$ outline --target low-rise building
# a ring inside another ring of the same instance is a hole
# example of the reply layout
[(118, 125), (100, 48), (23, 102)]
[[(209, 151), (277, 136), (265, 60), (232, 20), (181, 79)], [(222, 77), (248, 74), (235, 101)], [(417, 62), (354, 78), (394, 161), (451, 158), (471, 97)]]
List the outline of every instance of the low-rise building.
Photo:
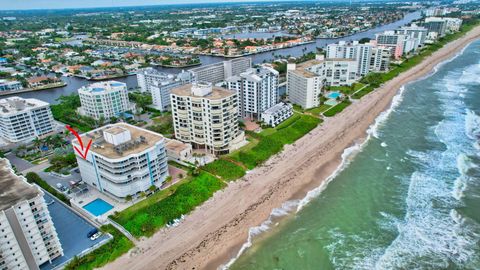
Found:
[(3, 79), (1, 80), (0, 81), (0, 92), (5, 91), (15, 91), (23, 89), (21, 82), (17, 81), (12, 81)]
[[(106, 194), (119, 198), (125, 198), (128, 196), (134, 196), (146, 191), (152, 186), (161, 187), (168, 175), (168, 170), (167, 157), (165, 147), (165, 138), (159, 134), (148, 130), (124, 123), (118, 123), (116, 124), (110, 124), (81, 135), (82, 142), (84, 146), (88, 145), (91, 139), (91, 147), (85, 158), (76, 152), (77, 161), (83, 181), (93, 187)], [(82, 149), (79, 141), (75, 139), (72, 143), (75, 148)]]
[(10, 165), (7, 159), (0, 159), (0, 188), (1, 192), (0, 201), (0, 265), (1, 269), (40, 269), (40, 265), (50, 262), (54, 259), (63, 255), (63, 250), (43, 196), (43, 192), (38, 187), (28, 183), (25, 178), (16, 175)]
[(127, 87), (125, 83), (114, 81), (108, 81), (104, 82), (92, 83), (91, 85), (82, 87), (78, 91), (80, 98), (81, 106), (78, 110), (80, 114), (91, 117), (98, 120), (102, 118), (108, 120), (113, 117), (118, 117), (123, 113), (129, 111), (135, 112), (135, 107), (133, 103), (129, 102)]
[(54, 130), (54, 120), (48, 103), (35, 99), (25, 99), (18, 97), (11, 97), (0, 100), (0, 136), (11, 142), (17, 142), (26, 141), (52, 133)]
[(166, 144), (165, 144), (167, 156), (170, 160), (179, 161), (188, 161), (192, 156), (192, 147), (190, 144), (186, 143), (173, 139), (166, 139)]
[(278, 125), (293, 115), (293, 107), (291, 104), (282, 102), (275, 105), (267, 110), (263, 112), (261, 117), (262, 121), (263, 122), (268, 125), (274, 127)]
[(244, 133), (239, 129), (238, 116), (238, 98), (236, 92), (219, 87), (215, 87), (210, 83), (197, 82), (192, 84), (183, 85), (172, 90), (171, 99), (172, 103), (172, 111), (175, 133), (175, 138), (184, 142), (190, 143), (197, 148), (204, 148), (211, 153), (216, 154), (225, 154), (229, 152), (244, 141)]

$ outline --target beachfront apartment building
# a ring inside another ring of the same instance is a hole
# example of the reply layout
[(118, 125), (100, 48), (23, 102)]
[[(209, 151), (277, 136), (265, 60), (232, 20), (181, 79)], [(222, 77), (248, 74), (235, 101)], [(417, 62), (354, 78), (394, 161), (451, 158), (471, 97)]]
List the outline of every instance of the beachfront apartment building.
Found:
[(368, 74), (370, 67), (372, 48), (373, 46), (370, 44), (361, 44), (357, 41), (353, 41), (352, 43), (348, 43), (344, 41), (341, 41), (335, 44), (331, 44), (327, 45), (326, 52), (326, 59), (352, 59), (356, 60), (357, 64), (357, 73), (362, 76)]
[(424, 27), (416, 25), (417, 24), (413, 24), (409, 26), (403, 26), (396, 30), (395, 32), (398, 34), (402, 34), (407, 36), (413, 39), (414, 41), (414, 46), (415, 50), (424, 45), (428, 34), (428, 29)]
[(147, 68), (137, 73), (137, 80), (142, 92), (146, 93), (150, 93), (152, 97), (152, 107), (160, 111), (168, 111), (170, 107), (170, 91), (174, 88), (190, 82), (191, 80), (191, 73), (187, 72), (182, 72), (176, 75), (157, 71), (156, 69), (151, 68)]
[(0, 100), (0, 136), (5, 139), (11, 142), (19, 142), (32, 140), (35, 138), (50, 134), (54, 132), (55, 126), (54, 120), (48, 103), (40, 100), (31, 98), (27, 99), (24, 99), (20, 97), (8, 97)]
[(238, 97), (236, 92), (204, 82), (196, 82), (194, 83), (181, 86), (172, 90), (171, 99), (172, 112), (175, 134), (176, 139), (184, 142), (191, 143), (194, 148), (203, 148), (213, 154), (226, 154), (237, 147), (244, 142), (244, 133), (239, 129), (238, 104)]
[(290, 103), (286, 103), (280, 102), (262, 113), (261, 118), (262, 122), (263, 122), (268, 125), (274, 127), (278, 125), (293, 115), (293, 107)]
[(243, 118), (247, 117), (247, 118), (259, 120), (263, 112), (277, 103), (279, 98), (278, 91), (279, 72), (274, 69), (270, 66), (265, 65), (254, 68), (251, 68), (237, 76), (233, 76), (227, 79), (228, 90), (229, 89), (236, 92), (239, 100), (239, 116)]
[(207, 65), (203, 65), (189, 70), (192, 76), (192, 81), (202, 82), (206, 82), (214, 84), (214, 85), (222, 82), (226, 80), (227, 78), (238, 75), (244, 72), (252, 66), (251, 58), (243, 57), (230, 60)]
[[(81, 135), (83, 145), (87, 145), (92, 139), (91, 147), (84, 159), (78, 152), (75, 152), (80, 173), (84, 182), (96, 189), (115, 198), (125, 199), (128, 196), (137, 196), (146, 191), (152, 186), (160, 188), (163, 184), (169, 174), (168, 169), (167, 158), (165, 146), (165, 138), (160, 134), (125, 123), (118, 123), (114, 124), (110, 124)], [(75, 148), (82, 149), (78, 140), (74, 140), (72, 143)]]
[(391, 49), (389, 48), (377, 46), (372, 48), (371, 62), (370, 65), (370, 71), (377, 72), (386, 72), (388, 71), (390, 67), (391, 53)]
[(305, 109), (316, 107), (319, 105), (320, 95), (324, 86), (339, 86), (350, 85), (356, 82), (360, 78), (358, 74), (358, 65), (356, 59), (346, 59), (342, 58), (336, 59), (326, 59), (321, 55), (317, 55), (316, 59), (299, 64), (287, 64), (287, 92), (290, 102), (299, 105)]
[(24, 177), (16, 175), (7, 159), (0, 159), (0, 189), (2, 193), (0, 197), (0, 269), (40, 269), (41, 265), (52, 262), (52, 260), (63, 255), (63, 250), (46, 204), (41, 189), (34, 185), (28, 183)]
[(319, 106), (320, 96), (326, 80), (324, 75), (315, 73), (308, 68), (314, 65), (319, 65), (322, 63), (316, 59), (299, 64), (287, 64), (287, 92), (289, 101), (300, 106), (305, 109), (307, 109)]
[(22, 83), (18, 81), (14, 80), (7, 80), (3, 79), (1, 80), (0, 81), (0, 92), (7, 91), (15, 91), (22, 90), (23, 88)]
[(433, 17), (427, 17), (422, 25), (423, 26), (427, 29), (429, 34), (432, 33), (436, 33), (437, 37), (442, 37), (446, 35), (447, 29), (447, 21), (443, 19), (445, 18)]
[(88, 86), (81, 87), (78, 91), (80, 98), (81, 106), (78, 110), (80, 114), (91, 117), (98, 120), (103, 119), (108, 120), (113, 117), (118, 117), (128, 111), (135, 112), (135, 105), (128, 100), (128, 92), (126, 84), (118, 81), (107, 81), (105, 82), (99, 82), (91, 84)]
[(400, 59), (404, 53), (404, 51), (405, 41), (407, 36), (402, 34), (396, 34), (395, 31), (385, 31), (385, 32), (378, 34), (376, 34), (376, 38), (374, 43), (376, 46), (380, 46), (384, 47), (389, 48), (392, 50), (392, 56), (396, 59)]

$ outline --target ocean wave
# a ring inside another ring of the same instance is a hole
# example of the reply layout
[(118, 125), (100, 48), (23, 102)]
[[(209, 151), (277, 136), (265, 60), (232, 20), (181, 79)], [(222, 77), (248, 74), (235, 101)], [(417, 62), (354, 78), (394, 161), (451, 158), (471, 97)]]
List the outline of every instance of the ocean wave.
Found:
[(284, 216), (291, 212), (296, 208), (299, 203), (299, 200), (291, 200), (282, 204), (281, 208), (276, 208), (272, 210), (270, 215), (268, 219), (260, 224), (259, 226), (252, 227), (249, 229), (248, 238), (246, 242), (242, 245), (236, 256), (232, 258), (224, 265), (220, 265), (217, 269), (227, 270), (248, 248), (252, 246), (253, 240), (254, 237), (262, 233), (267, 231), (271, 228), (273, 223), (273, 219), (279, 217)]

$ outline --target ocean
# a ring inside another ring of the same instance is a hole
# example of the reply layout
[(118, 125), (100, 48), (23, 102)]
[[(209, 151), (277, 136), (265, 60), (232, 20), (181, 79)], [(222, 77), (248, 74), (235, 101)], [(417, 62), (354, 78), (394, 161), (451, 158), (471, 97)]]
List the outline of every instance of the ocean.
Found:
[(285, 203), (284, 208), (273, 210), (271, 219), (250, 231), (252, 237), (244, 246), (240, 255), (229, 263), (229, 269), (464, 269), (480, 269), (480, 40), (471, 44), (454, 58), (439, 65), (431, 75), (403, 87), (395, 98), (390, 109), (381, 114), (370, 128), (366, 142), (345, 150), (343, 166), (326, 185), (310, 192), (304, 200)]

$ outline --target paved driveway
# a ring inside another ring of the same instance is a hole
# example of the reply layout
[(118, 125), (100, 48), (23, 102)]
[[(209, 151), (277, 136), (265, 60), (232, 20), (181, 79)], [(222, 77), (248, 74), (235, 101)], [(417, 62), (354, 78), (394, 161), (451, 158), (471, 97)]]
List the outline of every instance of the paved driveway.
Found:
[(6, 157), (10, 162), (13, 166), (15, 166), (18, 171), (21, 172), (22, 172), (35, 166), (35, 165), (29, 162), (17, 157), (16, 155), (12, 153), (8, 153), (6, 156)]
[(51, 264), (47, 263), (41, 266), (41, 270), (47, 270), (55, 268), (57, 266), (62, 264), (71, 259), (75, 256), (108, 238), (108, 235), (104, 235), (92, 242), (87, 236), (88, 232), (95, 227), (90, 223), (54, 198), (48, 194), (44, 194), (44, 198), (48, 202), (54, 199), (55, 203), (49, 205), (48, 208), (64, 252), (64, 256), (54, 259)]

